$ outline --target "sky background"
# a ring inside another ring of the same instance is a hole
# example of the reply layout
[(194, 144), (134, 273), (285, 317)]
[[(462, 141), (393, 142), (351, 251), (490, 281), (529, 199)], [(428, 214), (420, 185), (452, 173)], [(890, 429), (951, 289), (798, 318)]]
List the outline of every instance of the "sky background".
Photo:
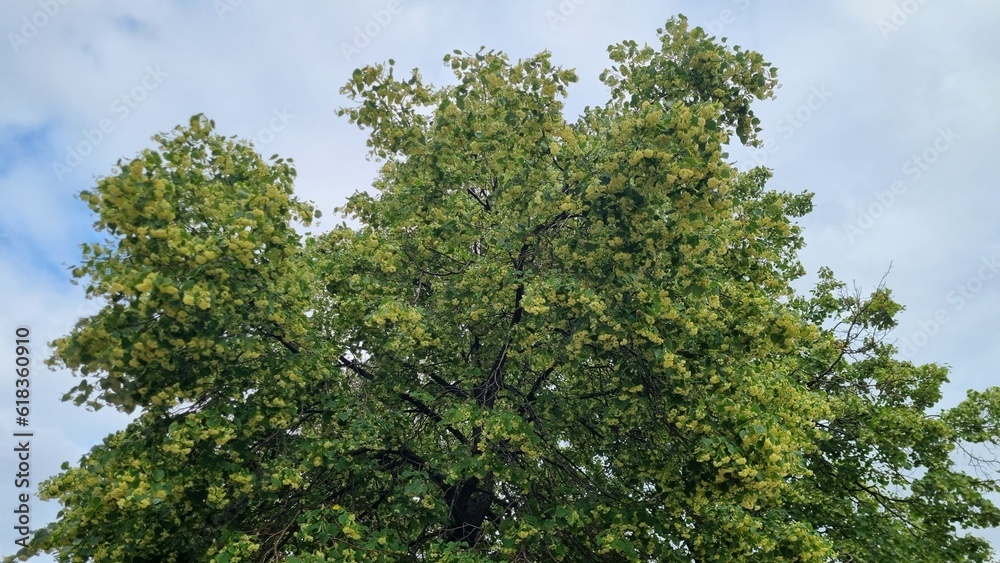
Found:
[[(75, 383), (70, 373), (49, 371), (41, 361), (49, 355), (45, 345), (99, 307), (70, 282), (68, 269), (80, 259), (80, 244), (102, 238), (92, 230), (93, 216), (75, 194), (89, 188), (117, 162), (153, 145), (150, 136), (186, 123), (192, 114), (205, 113), (223, 134), (253, 139), (260, 152), (294, 158), (298, 169), (297, 193), (325, 212), (327, 226), (339, 220), (332, 212), (354, 191), (369, 188), (378, 166), (366, 160), (365, 134), (334, 113), (347, 102), (338, 92), (356, 67), (393, 58), (401, 70), (418, 67), (427, 81), (443, 85), (453, 78), (440, 59), (455, 48), (475, 52), (481, 46), (505, 51), (515, 60), (549, 49), (556, 64), (577, 70), (580, 77), (565, 105), (571, 121), (587, 105), (602, 104), (609, 95), (597, 77), (608, 64), (606, 46), (627, 39), (656, 44), (656, 29), (677, 12), (731, 43), (760, 52), (779, 69), (777, 99), (757, 104), (765, 149), (729, 151), (741, 169), (760, 164), (773, 168), (772, 189), (815, 192), (815, 211), (802, 220), (807, 246), (800, 256), (811, 278), (820, 266), (830, 266), (839, 278), (871, 290), (892, 267), (886, 282), (906, 309), (894, 335), (908, 360), (946, 364), (953, 369), (942, 406), (960, 402), (966, 389), (995, 385), (1000, 356), (996, 325), (1000, 311), (1000, 203), (996, 154), (1000, 76), (1000, 3), (977, 0), (844, 0), (833, 2), (778, 0), (653, 1), (563, 0), (480, 2), (414, 0), (290, 3), (219, 0), (126, 1), (8, 0), (0, 4), (0, 249), (0, 365), (11, 378), (16, 326), (29, 327), (32, 337), (31, 486), (127, 423), (127, 416), (105, 409), (94, 414), (59, 399)], [(14, 386), (0, 386), (0, 555), (13, 550)], [(33, 527), (55, 517), (57, 505), (32, 501)], [(999, 547), (1000, 532), (984, 532)]]

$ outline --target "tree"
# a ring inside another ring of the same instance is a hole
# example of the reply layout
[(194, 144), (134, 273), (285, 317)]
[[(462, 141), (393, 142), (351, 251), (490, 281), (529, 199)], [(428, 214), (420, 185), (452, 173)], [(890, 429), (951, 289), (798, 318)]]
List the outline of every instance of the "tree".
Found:
[(543, 54), (514, 63), (492, 50), (446, 56), (458, 83), (432, 88), (416, 72), (397, 80), (393, 63), (357, 69), (343, 90), (354, 103), (340, 112), (370, 132), (371, 152), (384, 161), (374, 195), (356, 193), (341, 211), (361, 225), (302, 235), (293, 226), (320, 214), (294, 197), (292, 160), (260, 158), (249, 145), (216, 134), (212, 121), (198, 115), (82, 194), (109, 239), (83, 247), (85, 259), (73, 273), (105, 307), (55, 343), (52, 364), (71, 369), (82, 379), (67, 396), (78, 403), (139, 412), (134, 422), (41, 486), (43, 496), (63, 503), (58, 521), (35, 534), (24, 556), (46, 551), (65, 561), (977, 561), (990, 557), (989, 544), (961, 530), (1000, 525), (1000, 512), (986, 496), (998, 488), (993, 476), (966, 473), (952, 457), (958, 448), (976, 455), (1000, 438), (1000, 389), (973, 392), (955, 408), (934, 412), (947, 369), (899, 360), (887, 335), (900, 308), (883, 284), (869, 294), (850, 292), (825, 269), (809, 296), (789, 285), (804, 273), (795, 256), (804, 242), (794, 220), (811, 210), (810, 195), (769, 191), (767, 169), (738, 172), (723, 150), (733, 137), (754, 146), (759, 128), (750, 102), (772, 96), (776, 73), (757, 53), (715, 41), (681, 17), (667, 22), (657, 49), (628, 41), (608, 48), (614, 66), (602, 75), (611, 99), (568, 124), (559, 99), (576, 77)]

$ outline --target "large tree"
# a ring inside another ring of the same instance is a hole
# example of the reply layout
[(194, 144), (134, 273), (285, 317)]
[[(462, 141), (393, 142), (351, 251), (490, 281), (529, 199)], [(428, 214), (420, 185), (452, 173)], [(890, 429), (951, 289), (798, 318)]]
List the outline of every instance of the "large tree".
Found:
[(999, 525), (994, 476), (963, 471), (955, 452), (998, 442), (1000, 389), (975, 392), (953, 409), (934, 411), (947, 370), (900, 360), (887, 335), (900, 308), (883, 285), (868, 294), (850, 292), (825, 269), (811, 294), (797, 294), (789, 284), (804, 274), (795, 254), (804, 244), (794, 220), (811, 210), (810, 195), (770, 191), (765, 168), (739, 172), (723, 150), (733, 139), (755, 146), (758, 127), (750, 102), (771, 96), (776, 74), (759, 54), (715, 41), (680, 17), (667, 23), (655, 48), (628, 41), (608, 48), (614, 66), (602, 75), (611, 98), (567, 123), (560, 100), (576, 75), (553, 65), (547, 52), (515, 63), (495, 51), (447, 55), (457, 83), (432, 88), (416, 73), (399, 78), (392, 63), (358, 69), (343, 90), (354, 103), (340, 112), (370, 132), (371, 153), (384, 162), (373, 194), (357, 193), (341, 211), (353, 220), (317, 235), (299, 234), (292, 222), (308, 223), (315, 211), (294, 197), (292, 160), (262, 159), (249, 145), (217, 134), (211, 121), (197, 116), (82, 194), (108, 239), (88, 246), (74, 274), (105, 307), (54, 344), (53, 365), (72, 369), (81, 379), (67, 398), (138, 413), (135, 420), (42, 486), (42, 495), (64, 504), (56, 522), (35, 534), (24, 556), (47, 550), (63, 561), (984, 561), (990, 546), (964, 530)]

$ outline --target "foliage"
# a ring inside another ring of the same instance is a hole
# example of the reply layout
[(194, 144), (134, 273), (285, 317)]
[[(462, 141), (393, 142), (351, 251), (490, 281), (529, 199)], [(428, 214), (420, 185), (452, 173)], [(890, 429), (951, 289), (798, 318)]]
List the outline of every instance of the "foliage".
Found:
[(343, 90), (355, 104), (340, 112), (370, 132), (371, 153), (384, 160), (375, 195), (356, 193), (341, 211), (361, 225), (301, 237), (291, 222), (309, 223), (313, 209), (293, 196), (291, 160), (263, 160), (246, 144), (221, 137), (199, 116), (82, 194), (110, 239), (84, 248), (84, 262), (73, 272), (106, 307), (56, 343), (53, 363), (82, 377), (69, 396), (78, 402), (139, 412), (137, 419), (41, 488), (65, 506), (57, 522), (36, 534), (25, 556), (47, 550), (63, 561), (889, 561), (984, 561), (990, 553), (988, 544), (957, 529), (997, 526), (1000, 512), (984, 495), (997, 489), (993, 478), (971, 476), (953, 464), (954, 449), (997, 443), (1000, 389), (971, 392), (964, 404), (933, 414), (947, 370), (901, 361), (885, 338), (900, 308), (882, 285), (869, 295), (851, 293), (825, 269), (811, 295), (798, 295), (789, 284), (804, 274), (795, 256), (804, 243), (794, 220), (811, 210), (810, 195), (768, 191), (764, 168), (739, 173), (723, 151), (733, 136), (754, 145), (759, 126), (749, 103), (772, 95), (776, 72), (756, 53), (724, 45), (680, 18), (667, 22), (657, 49), (628, 41), (610, 48), (609, 101), (568, 124), (560, 100), (576, 75), (553, 65), (547, 53), (514, 63), (495, 52), (448, 55), (458, 83), (432, 88), (416, 73), (397, 80), (393, 63), (358, 69)]

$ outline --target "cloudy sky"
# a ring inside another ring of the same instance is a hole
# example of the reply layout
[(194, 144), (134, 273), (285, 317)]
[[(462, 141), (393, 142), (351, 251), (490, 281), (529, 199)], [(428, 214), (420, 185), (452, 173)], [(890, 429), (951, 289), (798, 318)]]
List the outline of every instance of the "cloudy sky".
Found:
[[(105, 435), (127, 423), (127, 417), (113, 412), (91, 413), (58, 400), (73, 383), (70, 374), (44, 369), (45, 343), (66, 332), (76, 319), (97, 310), (68, 279), (67, 267), (78, 261), (81, 243), (97, 239), (89, 212), (75, 196), (116, 163), (151, 145), (150, 137), (205, 112), (223, 133), (253, 139), (262, 152), (294, 158), (298, 167), (298, 193), (329, 214), (352, 192), (369, 187), (377, 168), (365, 159), (364, 134), (334, 113), (346, 100), (337, 92), (355, 67), (393, 57), (401, 69), (418, 67), (431, 82), (446, 83), (452, 77), (440, 59), (454, 48), (473, 51), (484, 45), (519, 59), (549, 49), (556, 64), (577, 69), (581, 78), (566, 101), (569, 117), (607, 98), (597, 76), (607, 65), (606, 46), (625, 39), (654, 43), (656, 28), (677, 13), (736, 44), (759, 51), (779, 69), (778, 99), (759, 104), (765, 149), (730, 151), (741, 167), (763, 164), (775, 170), (772, 188), (815, 191), (816, 212), (803, 220), (808, 246), (800, 257), (810, 274), (826, 264), (845, 280), (870, 289), (891, 269), (887, 282), (906, 309), (896, 336), (908, 359), (947, 364), (954, 369), (943, 403), (955, 404), (967, 389), (993, 385), (1000, 354), (996, 324), (1000, 306), (1000, 240), (996, 145), (1000, 111), (995, 104), (1000, 86), (1000, 3), (977, 0), (705, 1), (517, 0), (500, 3), (416, 0), (286, 3), (241, 0), (85, 3), (68, 0), (10, 0), (0, 4), (0, 77), (0, 364), (12, 367), (15, 327), (30, 327), (32, 343), (32, 481), (54, 474), (63, 460), (74, 462)], [(11, 382), (0, 401), (0, 430), (4, 435), (0, 523), (0, 555), (12, 552), (14, 390)], [(58, 507), (33, 501), (33, 525), (53, 517)]]

